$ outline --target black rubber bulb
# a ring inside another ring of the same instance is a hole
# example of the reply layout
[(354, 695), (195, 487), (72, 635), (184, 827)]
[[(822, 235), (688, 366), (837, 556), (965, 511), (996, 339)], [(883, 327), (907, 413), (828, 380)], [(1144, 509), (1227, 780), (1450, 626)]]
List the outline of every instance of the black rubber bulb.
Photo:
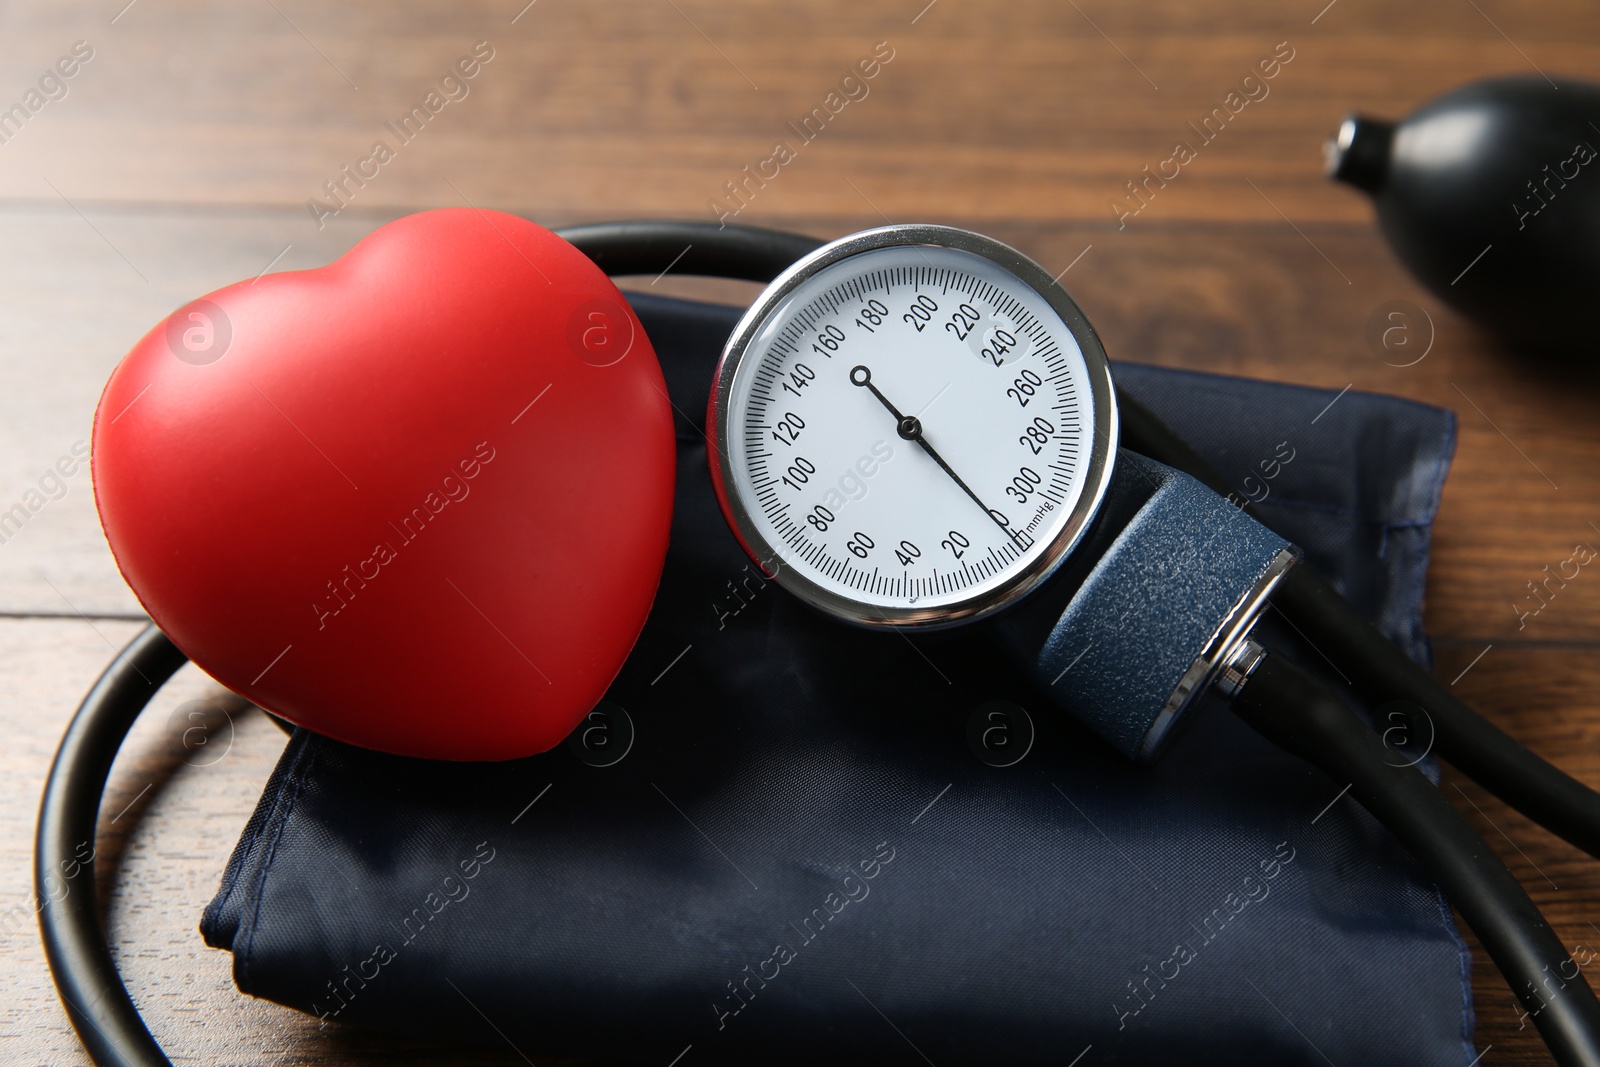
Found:
[(1546, 350), (1586, 359), (1595, 345), (1600, 321), (1600, 85), (1533, 76), (1497, 78), (1473, 83), (1427, 103), (1397, 124), (1356, 114), (1346, 119), (1327, 151), (1329, 175), (1371, 194), (1384, 232), (1401, 260), (1433, 293), (1516, 348)]

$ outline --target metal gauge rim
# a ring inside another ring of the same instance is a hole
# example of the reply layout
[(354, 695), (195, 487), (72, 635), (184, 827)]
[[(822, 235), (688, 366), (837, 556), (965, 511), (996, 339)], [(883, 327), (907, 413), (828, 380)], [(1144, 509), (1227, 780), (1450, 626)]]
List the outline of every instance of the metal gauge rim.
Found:
[[(1111, 477), (1120, 429), (1109, 363), (1095, 331), (1076, 303), (1039, 264), (1005, 243), (971, 231), (943, 225), (918, 223), (889, 225), (852, 234), (828, 243), (794, 263), (768, 285), (739, 321), (726, 344), (717, 368), (707, 416), (708, 459), (714, 488), (726, 521), (747, 553), (769, 577), (815, 609), (867, 628), (938, 629), (976, 621), (1010, 606), (1043, 583), (1077, 547), (1104, 499)], [(737, 491), (732, 466), (732, 433), (729, 412), (735, 380), (755, 338), (788, 295), (817, 274), (856, 255), (886, 247), (929, 246), (967, 252), (987, 259), (1036, 292), (1060, 318), (1078, 345), (1086, 366), (1094, 417), (1083, 489), (1060, 532), (1031, 560), (1001, 584), (964, 601), (927, 607), (883, 606), (849, 598), (816, 583), (797, 569), (784, 566), (785, 551), (767, 540)]]

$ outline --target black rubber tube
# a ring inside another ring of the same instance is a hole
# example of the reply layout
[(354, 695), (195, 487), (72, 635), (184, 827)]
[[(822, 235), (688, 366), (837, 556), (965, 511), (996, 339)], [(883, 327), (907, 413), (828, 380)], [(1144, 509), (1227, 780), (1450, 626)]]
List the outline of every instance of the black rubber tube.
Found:
[(153, 624), (147, 627), (112, 661), (83, 700), (60, 745), (43, 792), (37, 829), (34, 872), (41, 933), (47, 960), (72, 1025), (94, 1063), (122, 1067), (170, 1067), (170, 1062), (150, 1033), (128, 993), (110, 953), (99, 916), (94, 862), (83, 862), (82, 846), (94, 847), (100, 803), (115, 756), (136, 718), (160, 686), (188, 660)]
[[(1367, 705), (1376, 708), (1392, 701), (1407, 701), (1424, 709), (1431, 722), (1412, 724), (1411, 736), (1436, 738), (1435, 750), (1445, 759), (1513, 807), (1588, 854), (1600, 859), (1600, 794), (1527, 749), (1458, 698), (1367, 623), (1323, 577), (1308, 566), (1291, 568), (1274, 594), (1273, 602), (1308, 638), (1316, 649), (1335, 663)], [(1197, 453), (1152, 413), (1119, 392), (1125, 447), (1190, 474), (1224, 496), (1232, 491)]]
[[(1376, 708), (1390, 701), (1408, 701), (1422, 708), (1430, 719), (1439, 755), (1525, 815), (1592, 856), (1600, 858), (1600, 794), (1526, 748), (1460, 700), (1363, 621), (1347, 601), (1310, 568), (1294, 568), (1306, 574), (1282, 584), (1273, 601), (1311, 637), (1321, 651), (1335, 661), (1367, 704)], [(1427, 723), (1414, 725), (1411, 736), (1428, 737)], [(1308, 623), (1318, 619), (1315, 631)]]
[(581, 225), (556, 231), (612, 276), (671, 273), (767, 282), (823, 242), (806, 236), (745, 226), (724, 226), (703, 222), (642, 220)]
[(1349, 782), (1351, 794), (1397, 837), (1436, 882), (1480, 940), (1527, 1011), (1558, 1064), (1564, 1067), (1600, 1067), (1600, 1006), (1582, 974), (1515, 877), (1461, 815), (1415, 767), (1403, 764), (1392, 749), (1334, 694), (1296, 664), (1279, 655), (1267, 655), (1235, 699), (1233, 710), (1268, 739), (1323, 770), (1336, 785)]

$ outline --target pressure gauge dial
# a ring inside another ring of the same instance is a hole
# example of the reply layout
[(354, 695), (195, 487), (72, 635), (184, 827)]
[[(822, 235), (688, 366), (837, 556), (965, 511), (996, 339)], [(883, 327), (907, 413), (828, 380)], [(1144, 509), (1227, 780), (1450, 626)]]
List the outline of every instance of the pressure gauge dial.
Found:
[(821, 247), (777, 277), (741, 320), (722, 354), (707, 421), (712, 479), (730, 526), (753, 559), (782, 586), (826, 613), (863, 625), (930, 628), (974, 620), (1013, 604), (1051, 574), (1079, 542), (1107, 490), (1118, 437), (1117, 415), (1105, 352), (1078, 307), (1041, 266), (1002, 243), (968, 231), (933, 225), (896, 225), (855, 234)]

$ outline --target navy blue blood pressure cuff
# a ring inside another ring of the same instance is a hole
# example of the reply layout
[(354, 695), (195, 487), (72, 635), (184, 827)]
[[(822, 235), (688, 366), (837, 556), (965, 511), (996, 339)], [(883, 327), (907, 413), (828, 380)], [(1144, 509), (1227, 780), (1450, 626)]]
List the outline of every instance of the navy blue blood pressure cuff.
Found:
[[(678, 493), (666, 569), (649, 622), (606, 700), (563, 747), (518, 762), (462, 765), (388, 757), (295, 731), (202, 919), (207, 943), (232, 950), (238, 988), (340, 1025), (625, 1063), (825, 1062), (1079, 1064), (1466, 1064), (1473, 1059), (1468, 954), (1438, 893), (1386, 832), (1321, 773), (1277, 750), (1220, 707), (1202, 707), (1159, 763), (1138, 766), (1044, 705), (979, 627), (924, 638), (856, 630), (820, 617), (762, 578), (727, 530), (710, 488), (701, 423), (711, 371), (738, 310), (640, 296), (634, 301), (664, 366), (679, 421)], [(1117, 363), (1117, 383), (1172, 424), (1409, 655), (1427, 661), (1421, 610), (1430, 528), (1455, 440), (1452, 414), (1415, 403)]]

